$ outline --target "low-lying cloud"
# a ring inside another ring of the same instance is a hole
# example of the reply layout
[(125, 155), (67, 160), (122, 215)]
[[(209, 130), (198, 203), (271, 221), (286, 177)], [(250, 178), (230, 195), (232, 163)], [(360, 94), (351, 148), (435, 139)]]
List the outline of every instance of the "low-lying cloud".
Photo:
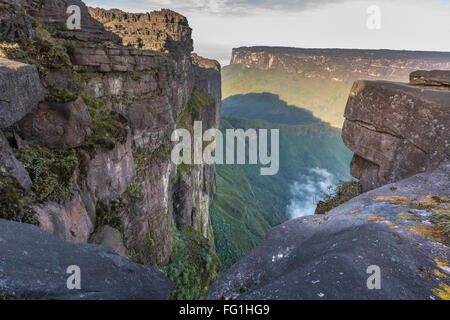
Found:
[(323, 196), (322, 192), (326, 192), (330, 186), (334, 186), (336, 179), (334, 175), (325, 169), (319, 168), (309, 169), (308, 174), (300, 176), (298, 181), (294, 182), (290, 187), (291, 199), (287, 208), (287, 213), (289, 218), (293, 219), (314, 214), (318, 201), (322, 200)]

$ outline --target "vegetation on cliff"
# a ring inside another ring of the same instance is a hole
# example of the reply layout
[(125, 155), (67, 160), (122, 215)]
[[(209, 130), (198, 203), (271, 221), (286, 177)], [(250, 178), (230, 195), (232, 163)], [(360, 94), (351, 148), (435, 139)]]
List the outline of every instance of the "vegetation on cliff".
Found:
[(283, 125), (271, 123), (263, 120), (249, 119), (227, 116), (222, 118), (222, 130), (233, 128), (242, 128), (246, 130), (250, 128), (280, 128), (280, 172), (274, 176), (261, 176), (259, 166), (245, 165), (216, 165), (218, 177), (217, 193), (210, 211), (212, 224), (214, 231), (217, 253), (225, 270), (261, 242), (270, 229), (290, 218), (286, 209), (292, 196), (290, 190), (292, 184), (296, 182), (297, 178), (308, 173), (311, 168), (325, 168), (334, 174), (337, 179), (349, 179), (348, 165), (351, 159), (351, 153), (342, 143), (339, 130), (320, 123), (305, 125)]
[(324, 200), (319, 202), (316, 209), (315, 214), (325, 214), (333, 209), (350, 200), (362, 194), (362, 186), (359, 182), (355, 181), (342, 181), (334, 188), (331, 186), (329, 187), (328, 192), (324, 193)]

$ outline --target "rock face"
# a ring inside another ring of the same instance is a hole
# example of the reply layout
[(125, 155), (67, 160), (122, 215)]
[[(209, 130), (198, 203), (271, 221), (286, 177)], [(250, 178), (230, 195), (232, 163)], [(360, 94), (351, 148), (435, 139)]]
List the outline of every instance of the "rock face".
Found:
[[(158, 271), (150, 267), (136, 264), (100, 246), (81, 244), (74, 244), (63, 241), (52, 235), (33, 226), (24, 224), (0, 220), (0, 292), (16, 299), (54, 299), (85, 300), (120, 299), (125, 300), (152, 299), (159, 300), (168, 298), (174, 284)], [(79, 266), (81, 274), (81, 290), (68, 290), (67, 285), (68, 279), (71, 274), (67, 274), (68, 266)]]
[(37, 35), (37, 26), (30, 16), (26, 14), (20, 4), (20, 0), (3, 0), (0, 6), (0, 24), (2, 27), (0, 31), (0, 39), (7, 42), (11, 42), (24, 41), (36, 35)]
[(190, 53), (193, 49), (193, 42), (191, 36), (192, 30), (189, 26), (186, 18), (178, 13), (166, 9), (149, 13), (129, 13), (116, 9), (107, 10), (99, 8), (89, 8), (89, 12), (93, 18), (99, 21), (109, 30), (122, 38), (124, 45), (142, 49), (146, 49), (158, 51), (177, 52), (180, 54)]
[(308, 77), (314, 77), (332, 79), (339, 81), (354, 81), (359, 79), (374, 80), (407, 81), (410, 73), (416, 70), (450, 69), (450, 53), (403, 51), (379, 50), (320, 49), (308, 49), (273, 47), (242, 47), (233, 50), (230, 64), (240, 64), (247, 68), (255, 68), (263, 70), (271, 69), (285, 71), (291, 73), (301, 73)]
[(433, 170), (442, 162), (450, 159), (450, 91), (444, 87), (429, 87), (377, 81), (357, 81), (352, 88), (345, 112), (345, 121), (342, 135), (344, 143), (356, 154), (351, 164), (352, 175), (361, 181), (364, 192), (392, 182), (398, 181), (417, 173)]
[(66, 149), (79, 147), (84, 143), (86, 138), (92, 133), (89, 125), (91, 118), (85, 103), (80, 97), (74, 101), (65, 103), (48, 102), (39, 104), (39, 106), (30, 113), (18, 124), (20, 132), (24, 138), (48, 147)]
[(0, 170), (5, 170), (14, 177), (23, 189), (27, 191), (31, 189), (32, 183), (31, 179), (28, 173), (20, 162), (16, 158), (8, 142), (2, 132), (0, 130)]
[[(433, 172), (420, 174), (405, 180), (366, 193), (333, 210), (325, 217), (312, 216), (290, 221), (272, 230), (262, 244), (237, 263), (211, 286), (207, 298), (212, 299), (388, 299), (443, 299), (448, 292), (450, 270), (447, 265), (450, 260), (448, 227), (438, 221), (442, 214), (449, 214), (450, 206), (450, 162), (446, 162)], [(367, 282), (373, 271), (367, 272), (369, 266), (379, 266), (381, 274), (381, 290), (368, 290)]]
[(37, 106), (41, 96), (39, 76), (35, 67), (21, 63), (1, 58), (0, 59), (0, 128), (5, 128), (10, 126), (22, 118)]
[(440, 86), (450, 86), (450, 70), (436, 70), (430, 71), (418, 70), (410, 74), (410, 83), (419, 85)]
[[(15, 138), (13, 151), (18, 152), (34, 143), (48, 156), (45, 166), (50, 166), (49, 174), (56, 181), (61, 180), (65, 197), (58, 204), (45, 196), (38, 202), (33, 197), (27, 205), (32, 208), (41, 228), (67, 241), (100, 243), (123, 255), (129, 254), (134, 261), (154, 265), (167, 265), (171, 260), (175, 233), (189, 225), (190, 230), (212, 240), (209, 218), (209, 206), (215, 190), (215, 169), (213, 165), (177, 166), (170, 161), (170, 152), (174, 143), (169, 139), (176, 128), (185, 128), (192, 133), (194, 121), (201, 121), (203, 130), (220, 127), (221, 90), (220, 65), (214, 61), (191, 55), (193, 48), (191, 30), (185, 17), (169, 10), (158, 11), (147, 14), (130, 14), (112, 10), (92, 9), (90, 15), (86, 6), (80, 1), (46, 0), (42, 1), (14, 0), (28, 18), (41, 24), (35, 40), (27, 44), (37, 50), (29, 50), (23, 43), (11, 43), (2, 52), (12, 60), (27, 53), (27, 61), (38, 61), (39, 77), (33, 67), (6, 60), (5, 64), (23, 66), (36, 74), (36, 86), (43, 88), (43, 98), (38, 107), (39, 95), (34, 104), (26, 104), (30, 109), (18, 108), (1, 128), (8, 127), (6, 132)], [(81, 7), (81, 30), (66, 30), (67, 8), (72, 4)], [(47, 178), (40, 161), (26, 158), (33, 164), (29, 169), (35, 187)], [(41, 49), (50, 52), (52, 48), (63, 62), (55, 63), (54, 59), (42, 59), (33, 55)], [(17, 90), (5, 82), (5, 92), (26, 101), (25, 88), (18, 86)], [(52, 153), (61, 150), (61, 157), (67, 156), (53, 170)], [(19, 39), (0, 39), (4, 41), (15, 42), (29, 36), (21, 34)], [(25, 157), (32, 157), (34, 152), (23, 152)], [(10, 15), (6, 14), (8, 25), (12, 24)], [(185, 199), (189, 199), (186, 206), (179, 205)]]

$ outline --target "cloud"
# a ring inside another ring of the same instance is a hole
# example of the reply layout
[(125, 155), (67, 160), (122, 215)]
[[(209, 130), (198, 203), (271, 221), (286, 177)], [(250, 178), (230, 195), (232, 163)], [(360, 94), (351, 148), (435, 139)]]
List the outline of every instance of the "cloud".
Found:
[(289, 218), (293, 219), (314, 214), (318, 201), (322, 199), (323, 194), (321, 193), (327, 191), (329, 187), (335, 185), (336, 177), (325, 169), (317, 168), (309, 170), (308, 174), (301, 176), (299, 180), (293, 183), (290, 187), (291, 199), (287, 208), (287, 213)]

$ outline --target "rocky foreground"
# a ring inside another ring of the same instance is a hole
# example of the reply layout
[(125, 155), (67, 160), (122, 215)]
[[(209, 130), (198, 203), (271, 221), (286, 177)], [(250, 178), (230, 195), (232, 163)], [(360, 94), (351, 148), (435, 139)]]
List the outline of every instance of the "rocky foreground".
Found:
[[(312, 216), (290, 221), (273, 229), (261, 244), (219, 278), (210, 288), (207, 299), (428, 299), (449, 298), (450, 270), (449, 229), (435, 224), (441, 215), (448, 214), (450, 209), (450, 161), (430, 173), (420, 174), (400, 182), (388, 185), (364, 194), (333, 210), (326, 216)], [(369, 290), (367, 286), (368, 275), (367, 268), (374, 265), (379, 267), (381, 272), (381, 289)]]

